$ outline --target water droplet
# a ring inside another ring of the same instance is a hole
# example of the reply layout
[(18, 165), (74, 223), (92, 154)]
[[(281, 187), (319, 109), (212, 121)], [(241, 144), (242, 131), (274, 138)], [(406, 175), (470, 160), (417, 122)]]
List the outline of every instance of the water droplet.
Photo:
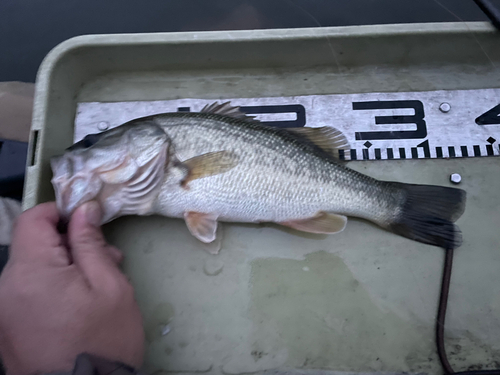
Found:
[(222, 271), (224, 266), (224, 264), (222, 261), (214, 259), (206, 259), (203, 268), (204, 273), (208, 276), (215, 276), (219, 275)]
[(163, 325), (161, 328), (161, 334), (162, 336), (166, 336), (167, 334), (171, 332), (171, 328), (170, 324), (166, 324), (168, 325)]

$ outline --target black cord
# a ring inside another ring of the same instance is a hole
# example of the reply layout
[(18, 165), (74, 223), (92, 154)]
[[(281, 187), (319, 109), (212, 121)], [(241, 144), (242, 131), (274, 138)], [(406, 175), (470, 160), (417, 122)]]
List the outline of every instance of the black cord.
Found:
[(438, 355), (445, 373), (445, 374), (462, 375), (500, 375), (500, 369), (496, 370), (476, 370), (460, 372), (454, 372), (454, 371), (449, 362), (446, 354), (444, 336), (445, 321), (448, 299), (454, 251), (453, 249), (446, 249), (441, 288), (438, 310), (436, 328), (436, 340)]
[(452, 268), (454, 251), (453, 249), (445, 249), (445, 258), (442, 278), (441, 291), (439, 301), (436, 328), (436, 340), (438, 355), (446, 375), (447, 374), (453, 374), (454, 372), (447, 358), (445, 349), (444, 338), (444, 331), (446, 314)]

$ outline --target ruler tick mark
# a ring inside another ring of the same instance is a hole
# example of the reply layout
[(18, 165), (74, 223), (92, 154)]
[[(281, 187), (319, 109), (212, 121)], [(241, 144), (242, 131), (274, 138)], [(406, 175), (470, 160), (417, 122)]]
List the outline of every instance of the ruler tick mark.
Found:
[(493, 148), (492, 144), (488, 144), (490, 145), (486, 145), (487, 154), (488, 156), (492, 156), (494, 155)]
[(462, 157), (468, 157), (469, 155), (468, 156), (468, 151), (467, 146), (461, 146), (461, 149)]
[(443, 156), (442, 147), (436, 147), (436, 154), (437, 158), (442, 158)]
[(339, 149), (339, 159), (341, 160), (345, 160), (345, 151), (343, 149)]
[(350, 152), (351, 156), (351, 160), (357, 160), (357, 156), (356, 149), (351, 149)]
[(450, 146), (448, 147), (449, 157), (452, 158), (456, 157), (455, 150), (454, 146)]
[(417, 145), (417, 149), (418, 147), (422, 147), (424, 151), (424, 157), (426, 158), (430, 158), (430, 151), (429, 144), (428, 140), (425, 140), (425, 141)]
[(474, 145), (473, 148), (474, 152), (474, 156), (476, 157), (480, 157), (481, 156), (481, 152), (480, 147), (479, 145)]

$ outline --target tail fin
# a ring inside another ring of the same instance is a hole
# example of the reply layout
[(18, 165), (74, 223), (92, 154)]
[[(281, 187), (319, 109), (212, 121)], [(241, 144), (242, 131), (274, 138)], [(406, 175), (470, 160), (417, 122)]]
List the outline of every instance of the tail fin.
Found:
[(428, 244), (445, 248), (458, 248), (462, 243), (462, 237), (460, 229), (453, 223), (462, 215), (465, 209), (466, 197), (466, 191), (459, 189), (436, 186), (417, 185), (394, 183), (398, 185), (404, 192), (406, 198), (401, 211), (395, 222), (390, 224), (389, 229), (395, 233), (413, 240)]

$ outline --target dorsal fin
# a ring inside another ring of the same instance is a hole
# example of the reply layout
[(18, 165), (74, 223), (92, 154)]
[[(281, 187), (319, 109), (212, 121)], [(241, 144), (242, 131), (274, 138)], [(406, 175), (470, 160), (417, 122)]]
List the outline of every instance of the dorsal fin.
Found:
[(332, 156), (337, 159), (339, 159), (339, 154), (338, 150), (343, 150), (347, 153), (350, 149), (349, 144), (344, 134), (340, 131), (332, 127), (320, 127), (316, 128), (306, 127), (300, 127), (298, 128), (288, 128), (284, 129), (304, 138)]
[(234, 118), (252, 123), (260, 123), (254, 116), (249, 116), (239, 110), (241, 109), (237, 106), (232, 106), (229, 101), (221, 104), (218, 104), (218, 101), (211, 104), (207, 104), (199, 113), (215, 114), (222, 115)]

